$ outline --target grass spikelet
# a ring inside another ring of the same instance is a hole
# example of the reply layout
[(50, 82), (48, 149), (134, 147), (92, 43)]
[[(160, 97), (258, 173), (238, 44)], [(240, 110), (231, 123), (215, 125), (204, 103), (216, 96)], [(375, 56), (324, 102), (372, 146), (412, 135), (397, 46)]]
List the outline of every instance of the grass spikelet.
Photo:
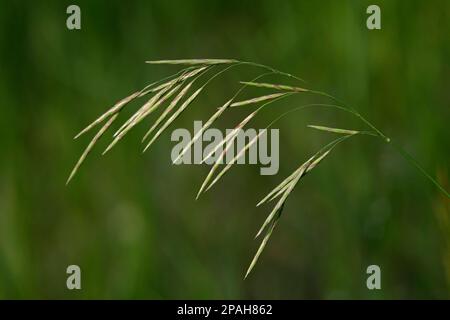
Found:
[(197, 65), (201, 64), (206, 65), (229, 64), (238, 62), (237, 60), (229, 59), (178, 59), (174, 60), (158, 60), (146, 61), (146, 63), (151, 64), (172, 64), (179, 65), (177, 64), (190, 65)]
[(193, 70), (187, 73), (182, 75), (178, 81), (178, 82), (182, 82), (191, 78), (195, 76), (196, 76), (204, 71), (205, 71), (210, 67), (206, 66), (203, 66), (205, 67), (200, 67)]
[(306, 170), (305, 174), (309, 172), (317, 166), (331, 151), (333, 149), (331, 148), (324, 152), (319, 156), (313, 160), (311, 164), (310, 164)]
[(270, 192), (256, 205), (257, 207), (268, 201), (270, 201), (277, 197), (278, 194), (279, 196), (278, 192), (284, 190), (285, 188), (289, 183), (296, 175), (298, 173), (299, 169), (297, 169)]
[[(201, 67), (189, 72), (185, 72), (180, 76), (178, 78), (168, 82), (168, 85), (158, 92), (139, 110), (126, 122), (128, 122), (127, 126), (123, 127), (122, 131), (116, 132), (114, 140), (103, 153), (104, 154), (110, 150), (127, 132), (151, 113), (161, 104), (171, 97), (182, 85), (185, 80), (192, 77), (197, 76), (188, 86), (188, 88), (192, 85), (195, 80), (204, 72), (208, 71), (208, 67)], [(168, 93), (164, 95), (170, 88), (179, 83), (181, 83), (178, 85)], [(182, 96), (178, 97), (181, 98)]]
[(257, 262), (269, 239), (272, 233), (278, 222), (279, 215), (272, 223), (267, 231), (265, 236), (262, 241), (248, 268), (244, 277), (245, 280), (253, 269)]
[(143, 151), (144, 153), (153, 143), (163, 132), (192, 102), (199, 94), (203, 89), (205, 87), (201, 87), (195, 91), (180, 107), (165, 123), (156, 133), (150, 141), (146, 146)]
[(262, 226), (259, 230), (255, 238), (259, 236), (270, 223), (270, 225), (265, 236), (246, 273), (245, 278), (251, 272), (259, 258), (260, 255), (265, 247), (282, 212), (286, 201), (291, 192), (298, 182), (306, 173), (310, 171), (327, 156), (334, 147), (346, 139), (353, 135), (347, 135), (337, 139), (328, 144), (320, 150), (304, 163), (292, 174), (268, 194), (259, 204), (264, 202), (271, 197), (272, 200), (282, 194), (282, 196), (264, 222)]
[[(310, 164), (306, 168), (302, 173), (304, 175), (309, 172), (321, 162), (331, 151), (335, 146), (349, 137), (353, 135), (348, 135), (334, 140), (321, 149), (312, 157), (306, 162)], [(283, 193), (284, 190), (288, 187), (290, 182), (296, 177), (299, 172), (303, 170), (303, 165), (302, 165), (265, 196), (257, 205), (258, 206), (266, 202), (269, 202), (276, 198)]]
[(238, 133), (239, 129), (240, 129), (248, 123), (257, 113), (260, 109), (259, 109), (257, 110), (256, 110), (250, 114), (243, 120), (230, 132), (227, 135), (220, 143), (216, 145), (214, 149), (210, 151), (206, 157), (201, 161), (201, 164), (205, 162), (208, 159), (214, 154), (216, 153), (219, 148), (220, 148), (226, 143), (232, 140)]
[(285, 96), (289, 93), (275, 93), (273, 94), (261, 96), (254, 98), (246, 100), (236, 102), (231, 104), (231, 107), (236, 107), (241, 106), (258, 103), (264, 101), (275, 99), (279, 97)]
[(172, 89), (165, 97), (161, 98), (171, 87), (167, 87), (159, 92), (154, 96), (145, 104), (131, 117), (132, 119), (126, 127), (124, 127), (122, 131), (116, 133), (116, 135), (112, 142), (110, 143), (103, 153), (103, 155), (107, 153), (114, 145), (124, 137), (129, 130), (130, 130), (137, 124), (146, 116), (151, 112), (157, 108), (162, 102), (168, 98), (174, 93), (176, 88)]
[(242, 81), (239, 83), (246, 85), (256, 87), (273, 89), (285, 91), (298, 92), (307, 92), (311, 90), (309, 90), (304, 88), (291, 86), (276, 84), (265, 83), (255, 82), (246, 82)]
[(89, 125), (75, 136), (74, 139), (76, 139), (82, 135), (87, 132), (110, 116), (115, 114), (119, 112), (123, 107), (138, 96), (139, 96), (139, 92), (136, 92), (121, 100), (115, 104), (115, 105)]
[(220, 178), (224, 175), (239, 158), (243, 156), (246, 151), (255, 143), (256, 143), (261, 136), (262, 134), (266, 133), (266, 130), (262, 130), (250, 141), (246, 144), (230, 162), (218, 173), (216, 177), (209, 185), (205, 192), (209, 190), (214, 184), (218, 182)]
[(192, 82), (188, 84), (187, 84), (172, 101), (169, 106), (168, 106), (143, 137), (142, 142), (144, 142), (147, 138), (156, 128), (166, 117), (186, 94), (189, 90), (192, 84)]
[(127, 121), (123, 123), (121, 127), (113, 134), (113, 138), (114, 138), (122, 131), (132, 122), (138, 117), (140, 113), (140, 109), (132, 115)]
[(158, 100), (154, 103), (148, 106), (144, 109), (132, 123), (134, 125), (135, 125), (141, 121), (151, 113), (155, 111), (159, 106), (169, 99), (176, 92), (180, 89), (181, 85), (181, 84), (175, 87), (166, 94), (161, 97), (162, 98)]
[(292, 180), (288, 184), (288, 186), (279, 200), (271, 212), (266, 219), (256, 235), (255, 238), (259, 237), (259, 236), (266, 227), (272, 220), (275, 215), (280, 212), (287, 198), (299, 180), (303, 175), (308, 166), (311, 161), (311, 159), (309, 159), (309, 160), (302, 164), (299, 169), (301, 169), (296, 174)]
[(360, 133), (360, 131), (351, 130), (336, 128), (327, 127), (323, 126), (312, 125), (308, 125), (308, 127), (312, 128), (317, 130), (330, 132), (335, 133), (343, 134), (352, 135)]
[(111, 117), (103, 126), (97, 133), (88, 145), (81, 156), (71, 172), (66, 182), (66, 186), (69, 183), (76, 173), (88, 154), (90, 153), (95, 144), (101, 137), (104, 133), (107, 130), (117, 117), (118, 113), (115, 114), (111, 116)]
[(175, 77), (177, 78), (172, 79), (161, 84), (156, 87), (152, 87), (160, 82), (153, 83), (147, 86), (141, 90), (139, 97), (141, 97), (149, 93), (157, 92), (167, 87), (171, 87), (177, 83), (181, 83), (190, 78), (195, 76), (209, 68), (207, 67), (198, 67), (200, 68), (193, 67), (189, 67), (182, 70), (174, 75), (167, 78), (166, 80)]
[(191, 140), (188, 144), (188, 145), (183, 148), (181, 152), (178, 156), (173, 162), (174, 164), (177, 163), (192, 146), (202, 135), (205, 130), (210, 127), (213, 122), (219, 118), (222, 114), (230, 105), (232, 101), (232, 99), (228, 101), (213, 114), (196, 134)]
[[(234, 140), (234, 139), (238, 133), (238, 130), (244, 126), (254, 115), (268, 105), (276, 101), (294, 93), (287, 93), (287, 94), (275, 98), (263, 104), (245, 119), (219, 144), (200, 162), (202, 163), (210, 157), (222, 146), (230, 140)], [(206, 186), (208, 181), (211, 179), (212, 175), (218, 166), (223, 157), (221, 156), (210, 171), (207, 177), (203, 183), (197, 195), (197, 199)], [(243, 154), (240, 154), (231, 161), (231, 164), (228, 165), (220, 172), (218, 177), (216, 177), (213, 183), (211, 183), (205, 191), (209, 190), (220, 178), (224, 174), (228, 171), (235, 160), (239, 158)], [(250, 142), (245, 146), (241, 152), (245, 152), (257, 139)], [(270, 127), (277, 121), (282, 117), (278, 117), (278, 118), (270, 123), (265, 129), (266, 130)], [(257, 138), (259, 139), (259, 137), (264, 131), (259, 133)]]
[(166, 94), (168, 90), (170, 90), (174, 84), (173, 82), (171, 86), (169, 86), (165, 87), (165, 88), (158, 92), (153, 96), (143, 105), (133, 114), (133, 116), (128, 119), (120, 129), (116, 132), (115, 136), (125, 129), (129, 130), (130, 128), (126, 129), (131, 125), (132, 127), (134, 123), (140, 118), (143, 113), (150, 109)]
[(141, 92), (140, 97), (141, 97), (148, 94), (149, 93), (155, 93), (172, 86), (178, 82), (180, 78), (176, 78), (178, 79), (173, 79), (158, 86)]
[[(162, 90), (157, 93), (152, 97), (142, 106), (115, 132), (113, 136), (114, 138), (118, 135), (128, 127), (135, 121), (139, 118), (139, 117), (144, 111), (145, 110), (150, 107), (164, 94), (171, 88), (169, 87), (164, 87)], [(131, 129), (130, 127), (128, 130)]]
[(207, 176), (204, 180), (197, 194), (196, 199), (198, 199), (200, 195), (203, 191), (214, 174), (229, 148), (233, 145), (234, 138), (236, 137), (240, 129), (246, 125), (257, 113), (259, 109), (250, 114), (235, 127), (218, 145), (203, 159), (201, 163), (202, 163), (212, 156), (221, 147), (225, 144), (225, 148), (220, 155), (209, 172)]

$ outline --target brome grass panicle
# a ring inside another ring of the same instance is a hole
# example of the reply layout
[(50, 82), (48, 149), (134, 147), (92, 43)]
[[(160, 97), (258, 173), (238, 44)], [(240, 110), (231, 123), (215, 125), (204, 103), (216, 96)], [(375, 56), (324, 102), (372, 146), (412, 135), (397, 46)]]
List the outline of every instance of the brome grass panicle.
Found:
[[(262, 241), (247, 270), (245, 277), (252, 271), (265, 247), (280, 218), (288, 198), (300, 180), (327, 157), (335, 147), (352, 136), (367, 135), (379, 138), (384, 142), (391, 145), (407, 160), (414, 166), (446, 196), (450, 198), (449, 193), (419, 165), (415, 159), (355, 110), (347, 106), (334, 97), (326, 93), (298, 86), (261, 82), (257, 81), (266, 75), (277, 74), (300, 82), (304, 82), (301, 78), (262, 64), (232, 59), (183, 59), (181, 60), (166, 60), (146, 61), (150, 64), (185, 65), (184, 69), (170, 76), (150, 84), (121, 100), (76, 135), (75, 140), (101, 123), (106, 122), (94, 136), (71, 171), (67, 183), (71, 181), (90, 152), (98, 141), (118, 118), (122, 110), (134, 101), (149, 95), (152, 96), (126, 120), (113, 135), (113, 139), (102, 154), (108, 152), (132, 129), (159, 109), (163, 108), (162, 113), (156, 119), (142, 138), (142, 143), (147, 141), (144, 151), (148, 149), (175, 120), (189, 107), (212, 80), (236, 66), (249, 66), (265, 70), (262, 74), (249, 81), (242, 81), (240, 89), (224, 104), (214, 112), (200, 130), (182, 150), (173, 163), (177, 163), (207, 129), (229, 109), (237, 107), (244, 108), (262, 104), (255, 110), (251, 112), (204, 158), (202, 162), (208, 159), (222, 147), (224, 147), (219, 157), (215, 161), (200, 188), (196, 198), (208, 190), (220, 180), (245, 153), (273, 124), (286, 115), (306, 108), (319, 107), (331, 108), (349, 113), (359, 119), (370, 130), (353, 130), (316, 125), (308, 125), (313, 129), (342, 136), (327, 144), (297, 168), (293, 172), (270, 191), (257, 205), (257, 206), (279, 199), (257, 232), (256, 238), (265, 233)], [(231, 161), (225, 165), (223, 169), (216, 173), (227, 151), (236, 137), (239, 129), (243, 128), (262, 110), (280, 99), (303, 93), (309, 93), (324, 96), (336, 102), (336, 104), (309, 104), (296, 107), (280, 115), (255, 137), (245, 145)], [(252, 87), (272, 90), (273, 92), (245, 100), (235, 101), (238, 95), (248, 87)], [(209, 76), (203, 84), (195, 89), (195, 85), (212, 70), (217, 67), (224, 67), (214, 74)]]

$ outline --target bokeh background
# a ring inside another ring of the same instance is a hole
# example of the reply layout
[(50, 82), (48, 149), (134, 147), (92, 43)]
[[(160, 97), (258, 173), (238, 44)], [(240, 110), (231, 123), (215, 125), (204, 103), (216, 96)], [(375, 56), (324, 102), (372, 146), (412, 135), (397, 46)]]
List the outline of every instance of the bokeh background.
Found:
[[(289, 199), (281, 220), (253, 273), (244, 282), (243, 275), (259, 243), (252, 238), (272, 207), (254, 207), (258, 200), (299, 164), (335, 136), (306, 128), (309, 123), (348, 128), (364, 128), (363, 124), (345, 114), (327, 110), (306, 110), (280, 121), (280, 170), (277, 176), (259, 176), (259, 166), (239, 166), (231, 170), (216, 187), (195, 202), (195, 195), (209, 168), (202, 166), (172, 166), (170, 132), (176, 127), (192, 128), (193, 120), (205, 119), (236, 91), (239, 80), (248, 80), (263, 71), (252, 67), (240, 67), (214, 81), (207, 90), (149, 152), (142, 154), (140, 140), (152, 119), (142, 124), (105, 156), (99, 155), (110, 140), (110, 134), (101, 140), (68, 188), (64, 182), (90, 137), (72, 140), (76, 133), (115, 102), (151, 82), (177, 71), (177, 67), (145, 65), (144, 60), (179, 58), (235, 58), (263, 63), (303, 77), (310, 87), (328, 92), (353, 106), (418, 159), (421, 164), (449, 190), (448, 173), (450, 146), (448, 123), (450, 116), (450, 1), (331, 1), (4, 1), (0, 5), (0, 298), (115, 299), (195, 299), (267, 298), (280, 299), (385, 299), (450, 297), (450, 230), (449, 201), (392, 148), (370, 137), (353, 139), (338, 147), (314, 172), (303, 179)], [(331, 102), (324, 98), (304, 95), (275, 104), (255, 120), (254, 127), (263, 127), (279, 113), (306, 102)], [(73, 263), (82, 268), (82, 291), (66, 290), (66, 268)], [(377, 3), (382, 9), (382, 30), (369, 31), (366, 27), (366, 7)], [(71, 31), (66, 28), (66, 7), (72, 3), (81, 6), (82, 30)], [(366, 268), (375, 263), (382, 269), (382, 290), (369, 291), (366, 287)], [(248, 110), (231, 111), (219, 123), (225, 129), (237, 123)], [(265, 81), (293, 83), (290, 79), (269, 76)], [(248, 97), (262, 92), (248, 91)]]

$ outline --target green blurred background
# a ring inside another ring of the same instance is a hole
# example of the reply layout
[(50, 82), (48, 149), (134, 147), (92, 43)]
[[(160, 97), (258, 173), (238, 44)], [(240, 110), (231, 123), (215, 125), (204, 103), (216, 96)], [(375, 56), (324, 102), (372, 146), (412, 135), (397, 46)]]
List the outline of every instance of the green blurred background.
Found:
[[(309, 123), (348, 128), (365, 128), (360, 122), (343, 113), (317, 109), (300, 112), (280, 122), (280, 170), (277, 176), (259, 176), (259, 166), (239, 166), (231, 170), (216, 187), (195, 202), (195, 195), (209, 168), (202, 166), (171, 166), (170, 128), (150, 150), (142, 156), (140, 140), (151, 120), (137, 127), (106, 156), (99, 156), (111, 137), (101, 140), (68, 188), (64, 182), (90, 137), (72, 140), (76, 133), (115, 102), (151, 82), (177, 71), (175, 67), (145, 65), (144, 60), (183, 58), (235, 58), (263, 63), (305, 78), (308, 86), (329, 92), (353, 106), (418, 159), (418, 161), (449, 190), (448, 173), (450, 142), (448, 129), (450, 98), (450, 1), (240, 1), (0, 1), (0, 298), (122, 298), (129, 299), (212, 298), (337, 299), (450, 298), (450, 218), (447, 199), (391, 148), (370, 137), (348, 140), (299, 184), (288, 201), (283, 216), (253, 273), (244, 282), (243, 275), (259, 243), (252, 238), (272, 207), (254, 207), (258, 200), (299, 164), (335, 136), (307, 129)], [(216, 80), (175, 125), (191, 129), (194, 119), (205, 119), (239, 87), (238, 80), (249, 80), (262, 70), (242, 66)], [(256, 119), (253, 126), (261, 128), (282, 111), (307, 102), (331, 102), (321, 97), (303, 96), (274, 105)], [(66, 267), (74, 263), (82, 268), (82, 291), (66, 290)], [(72, 3), (81, 6), (82, 30), (71, 31), (66, 28), (66, 7)], [(382, 14), (382, 31), (366, 29), (366, 7), (378, 3)], [(375, 263), (382, 269), (382, 289), (371, 291), (366, 288), (366, 268)], [(243, 117), (242, 111), (229, 112), (220, 125), (229, 128)], [(269, 76), (266, 81), (292, 83), (289, 79)], [(255, 89), (249, 96), (262, 92)]]

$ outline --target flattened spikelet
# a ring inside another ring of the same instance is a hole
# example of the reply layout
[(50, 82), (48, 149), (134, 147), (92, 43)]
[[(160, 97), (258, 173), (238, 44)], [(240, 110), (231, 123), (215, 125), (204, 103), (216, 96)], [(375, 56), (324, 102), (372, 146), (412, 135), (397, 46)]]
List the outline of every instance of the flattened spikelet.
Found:
[(142, 89), (141, 88), (139, 97), (143, 96), (150, 92), (159, 91), (154, 89), (158, 86), (162, 83), (163, 84), (164, 84), (181, 76), (186, 74), (190, 71), (197, 68), (195, 67), (197, 66), (189, 66), (169, 76), (149, 84)]
[(233, 100), (229, 100), (221, 107), (217, 110), (215, 114), (214, 113), (203, 126), (183, 149), (177, 157), (173, 162), (173, 163), (177, 163), (192, 146), (202, 135), (205, 130), (210, 127), (213, 122), (220, 117), (221, 114), (228, 108), (232, 101)]
[(142, 142), (144, 142), (147, 138), (174, 108), (178, 103), (185, 95), (191, 87), (192, 83), (190, 83), (184, 87), (180, 92), (172, 101), (169, 106), (168, 106), (143, 137)]
[(126, 133), (130, 130), (150, 113), (154, 111), (158, 106), (172, 95), (176, 91), (177, 87), (173, 89), (168, 93), (164, 97), (164, 95), (171, 87), (167, 87), (160, 91), (154, 96), (145, 104), (132, 116), (133, 120), (121, 131), (118, 133), (114, 139), (108, 146), (103, 153), (104, 154), (108, 152), (114, 145), (124, 137)]
[(246, 279), (250, 273), (253, 269), (257, 262), (269, 239), (272, 233), (278, 222), (278, 219), (275, 219), (266, 233), (266, 234), (259, 247), (250, 264), (246, 272), (244, 279)]
[(276, 93), (274, 94), (266, 95), (246, 100), (235, 102), (231, 104), (231, 107), (236, 107), (241, 106), (258, 103), (264, 101), (270, 100), (287, 95), (289, 93)]
[(291, 86), (276, 84), (265, 83), (255, 82), (245, 82), (241, 81), (240, 83), (245, 85), (257, 87), (274, 89), (279, 90), (295, 92), (308, 92), (309, 90), (304, 88)]
[(282, 208), (287, 198), (307, 168), (311, 160), (312, 159), (310, 159), (300, 166), (299, 171), (288, 185), (290, 186), (286, 189), (281, 197), (273, 209), (264, 222), (257, 234), (256, 237), (258, 237), (266, 227), (273, 219), (273, 218)]
[(176, 64), (193, 65), (197, 65), (201, 64), (206, 65), (227, 64), (239, 62), (237, 60), (229, 59), (179, 59), (177, 60), (158, 60), (146, 61), (146, 63), (151, 64)]
[(201, 87), (190, 96), (181, 106), (166, 122), (156, 133), (150, 141), (146, 146), (143, 151), (144, 153), (153, 143), (162, 133), (177, 117), (181, 114), (198, 95), (203, 89), (205, 87)]
[(166, 94), (161, 97), (161, 99), (157, 100), (153, 105), (149, 106), (143, 110), (142, 111), (136, 119), (132, 122), (134, 125), (140, 122), (141, 121), (151, 113), (155, 111), (159, 106), (169, 99), (174, 93), (178, 91), (181, 86), (182, 85), (178, 85), (175, 87)]
[(184, 81), (189, 79), (208, 69), (208, 67), (206, 66), (202, 67), (200, 67), (193, 70), (181, 76), (179, 81)]
[(121, 110), (124, 106), (134, 99), (139, 95), (139, 92), (136, 92), (131, 95), (123, 99), (118, 102), (111, 108), (84, 129), (73, 138), (76, 139), (103, 121), (110, 116), (115, 114)]
[(309, 171), (313, 169), (316, 165), (322, 161), (337, 144), (345, 139), (340, 138), (327, 145), (304, 163), (280, 184), (267, 195), (258, 205), (264, 202), (269, 198), (273, 199), (281, 195), (282, 196), (264, 222), (256, 236), (257, 238), (269, 224), (266, 234), (247, 271), (245, 277), (245, 279), (254, 267), (266, 245), (275, 227), (282, 212), (288, 196), (301, 178), (303, 176)]
[(97, 142), (118, 116), (118, 112), (110, 118), (98, 132), (91, 141), (86, 148), (76, 164), (70, 174), (69, 177), (66, 182), (66, 186), (69, 183), (76, 173), (83, 162), (94, 146), (96, 142)]
[(205, 192), (209, 190), (214, 184), (218, 182), (221, 177), (230, 169), (233, 164), (235, 164), (238, 159), (243, 156), (248, 149), (255, 143), (256, 143), (263, 133), (267, 132), (262, 130), (257, 135), (246, 144), (230, 162), (219, 172), (215, 178), (209, 185)]
[(171, 87), (176, 84), (181, 83), (182, 83), (190, 78), (191, 78), (204, 71), (209, 68), (206, 66), (204, 67), (200, 67), (198, 68), (192, 67), (184, 69), (180, 76), (177, 77), (159, 85), (156, 87), (152, 87), (152, 85), (147, 86), (146, 88), (142, 89), (140, 95), (139, 93), (139, 97), (141, 97), (148, 94), (148, 93), (152, 93), (157, 92), (168, 87)]
[(224, 145), (226, 146), (217, 160), (213, 166), (210, 170), (207, 176), (203, 182), (197, 194), (196, 199), (198, 199), (200, 195), (203, 191), (214, 174), (229, 148), (231, 147), (234, 139), (238, 135), (238, 130), (245, 126), (257, 113), (258, 109), (250, 114), (242, 121), (220, 142), (202, 161), (202, 163), (212, 156), (218, 149)]
[(218, 151), (217, 150), (225, 144), (232, 140), (238, 134), (238, 130), (242, 128), (244, 126), (255, 116), (258, 111), (259, 110), (257, 110), (250, 114), (242, 121), (230, 132), (227, 135), (220, 143), (216, 145), (214, 149), (210, 151), (206, 157), (205, 156), (201, 162), (201, 164), (202, 164), (214, 154)]
[(284, 189), (288, 184), (295, 176), (298, 173), (299, 169), (296, 170), (284, 180), (268, 194), (256, 205), (257, 207), (264, 203), (273, 199), (274, 197), (275, 199), (277, 194), (280, 190), (284, 190)]
[(308, 125), (308, 127), (318, 130), (323, 131), (331, 132), (335, 133), (352, 135), (360, 133), (360, 131), (350, 130), (337, 128), (333, 128), (322, 126), (312, 125)]

